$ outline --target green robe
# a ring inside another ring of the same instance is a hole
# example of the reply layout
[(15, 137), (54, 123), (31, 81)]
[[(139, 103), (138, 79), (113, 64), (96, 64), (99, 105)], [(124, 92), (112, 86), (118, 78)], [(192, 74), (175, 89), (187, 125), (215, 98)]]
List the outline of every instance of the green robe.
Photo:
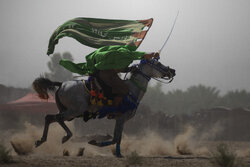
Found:
[(127, 67), (135, 60), (140, 60), (145, 54), (145, 52), (142, 52), (136, 51), (136, 46), (126, 45), (116, 45), (112, 46), (105, 46), (100, 48), (86, 56), (86, 62), (77, 64), (65, 59), (63, 59), (58, 63), (61, 65), (65, 68), (74, 73), (77, 73), (81, 75), (86, 74), (92, 74), (97, 70), (118, 69), (123, 69)]

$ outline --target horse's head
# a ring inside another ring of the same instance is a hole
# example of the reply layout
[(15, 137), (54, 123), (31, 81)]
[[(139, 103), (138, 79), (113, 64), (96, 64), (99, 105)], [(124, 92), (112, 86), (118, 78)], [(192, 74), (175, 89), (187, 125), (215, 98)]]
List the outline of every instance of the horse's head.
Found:
[(159, 59), (154, 58), (153, 59), (147, 60), (141, 60), (140, 65), (139, 63), (139, 68), (143, 74), (144, 73), (147, 76), (151, 78), (157, 78), (172, 79), (176, 74), (175, 75), (175, 70), (169, 67), (162, 64), (157, 60)]

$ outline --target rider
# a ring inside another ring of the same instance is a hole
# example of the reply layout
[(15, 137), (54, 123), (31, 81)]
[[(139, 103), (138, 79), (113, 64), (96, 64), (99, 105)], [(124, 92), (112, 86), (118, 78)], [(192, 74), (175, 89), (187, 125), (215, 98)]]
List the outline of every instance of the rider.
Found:
[(86, 56), (86, 63), (75, 64), (72, 62), (64, 59), (60, 61), (60, 64), (72, 72), (80, 74), (84, 74), (88, 73), (89, 75), (93, 75), (103, 81), (107, 86), (111, 87), (112, 92), (115, 96), (113, 102), (113, 106), (117, 106), (121, 103), (124, 96), (128, 94), (128, 86), (124, 82), (118, 75), (119, 72), (127, 72), (132, 69), (128, 67), (134, 60), (149, 59), (153, 57), (158, 57), (160, 53), (156, 52), (148, 53), (144, 52), (136, 51), (137, 47), (133, 42), (126, 45), (119, 45), (105, 46), (100, 48)]

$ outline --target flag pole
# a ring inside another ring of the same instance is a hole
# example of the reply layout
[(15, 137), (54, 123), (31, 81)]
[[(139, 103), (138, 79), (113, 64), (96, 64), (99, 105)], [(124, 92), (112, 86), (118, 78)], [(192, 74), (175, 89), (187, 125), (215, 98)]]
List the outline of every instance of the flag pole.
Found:
[(168, 36), (161, 48), (158, 52), (160, 54), (163, 49), (168, 41), (172, 33), (176, 23), (177, 18), (179, 14), (179, 10), (175, 18), (174, 23)]

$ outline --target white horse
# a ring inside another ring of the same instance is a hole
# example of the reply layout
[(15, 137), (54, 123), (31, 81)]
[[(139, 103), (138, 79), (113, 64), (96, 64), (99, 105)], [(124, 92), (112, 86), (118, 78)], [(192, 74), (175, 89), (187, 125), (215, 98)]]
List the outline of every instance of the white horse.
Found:
[[(48, 91), (51, 90), (56, 90), (55, 98), (59, 113), (55, 115), (46, 115), (45, 120), (45, 124), (42, 138), (40, 140), (36, 141), (35, 146), (37, 147), (46, 141), (49, 127), (50, 123), (57, 122), (61, 125), (64, 130), (66, 131), (67, 135), (62, 138), (62, 143), (67, 142), (72, 135), (72, 133), (69, 128), (65, 125), (64, 121), (70, 121), (77, 117), (82, 117), (84, 112), (88, 110), (89, 106), (89, 101), (90, 97), (89, 93), (84, 85), (82, 81), (78, 80), (71, 81), (67, 81), (62, 83), (58, 82), (53, 82), (45, 78), (37, 78), (33, 83), (33, 87), (39, 95), (39, 97), (44, 99), (48, 98)], [(150, 60), (143, 60), (136, 66), (136, 70), (133, 70), (129, 79), (125, 81), (129, 88), (130, 93), (134, 98), (134, 104), (139, 104), (143, 96), (146, 91), (148, 84), (151, 78), (160, 78), (170, 80), (172, 80), (175, 75), (175, 70), (163, 65), (156, 59), (152, 59)], [(120, 146), (124, 124), (128, 120), (132, 118), (136, 114), (136, 109), (132, 110), (129, 110), (115, 117), (116, 122), (114, 130), (114, 135), (111, 141), (102, 142), (98, 143), (94, 140), (90, 141), (89, 144), (95, 145), (100, 147), (109, 145), (116, 144), (116, 151), (115, 153), (117, 157), (122, 157), (120, 150)], [(57, 91), (56, 87), (58, 87)]]

